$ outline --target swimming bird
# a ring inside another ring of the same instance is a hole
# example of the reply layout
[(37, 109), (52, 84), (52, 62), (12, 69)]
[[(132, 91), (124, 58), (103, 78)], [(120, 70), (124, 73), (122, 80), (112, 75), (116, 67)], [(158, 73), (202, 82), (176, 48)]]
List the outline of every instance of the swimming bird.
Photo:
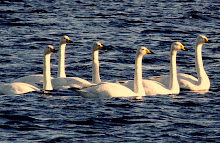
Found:
[(99, 50), (102, 50), (103, 49), (103, 45), (99, 42), (95, 42), (92, 47), (92, 83), (98, 84), (101, 83), (100, 75), (99, 70)]
[(62, 36), (60, 39), (60, 44), (59, 48), (60, 46), (59, 53), (59, 59), (58, 68), (58, 72), (57, 77), (66, 77), (65, 66), (65, 52), (66, 44), (71, 43), (73, 43), (68, 36), (64, 35), (66, 36)]
[(135, 66), (134, 85), (134, 89), (133, 91), (130, 89), (120, 84), (116, 83), (107, 82), (103, 82), (99, 84), (86, 88), (79, 90), (79, 94), (83, 96), (83, 97), (92, 98), (102, 98), (121, 97), (140, 97), (145, 96), (145, 92), (142, 83), (142, 57), (148, 53), (153, 53), (145, 47), (141, 47), (137, 49), (136, 54)]
[(43, 66), (44, 64), (43, 71), (43, 90), (53, 90), (53, 88), (51, 80), (51, 61), (50, 63), (51, 58), (51, 54), (55, 52), (57, 52), (57, 50), (55, 50), (53, 46), (49, 45), (48, 46), (44, 48), (44, 61)]
[[(60, 38), (60, 45), (59, 56), (58, 73), (58, 77), (64, 77), (66, 76), (65, 69), (65, 50), (66, 44), (71, 43), (73, 43), (68, 36), (65, 35)], [(37, 74), (35, 75), (31, 75), (22, 77), (15, 80), (12, 82), (21, 82), (30, 84), (39, 88), (42, 88), (43, 80), (43, 74)], [(52, 77), (51, 77), (52, 79), (54, 78)]]
[[(177, 51), (184, 50), (185, 50), (185, 47), (179, 42), (174, 42), (173, 44), (172, 42), (170, 53), (170, 78), (168, 84), (164, 84), (153, 80), (143, 80), (143, 87), (145, 91), (145, 95), (160, 95), (175, 94), (179, 94), (180, 90), (179, 84), (177, 80), (177, 72), (176, 59)], [(124, 82), (118, 82), (125, 86), (133, 90), (134, 85), (134, 81), (132, 80)]]
[[(203, 35), (199, 35), (196, 40), (195, 49), (195, 64), (197, 75), (198, 78), (188, 74), (180, 73), (178, 75), (178, 81), (181, 89), (185, 89), (193, 91), (197, 91), (201, 90), (204, 91), (209, 90), (210, 86), (210, 81), (208, 76), (204, 68), (202, 57), (202, 47), (203, 45), (209, 43), (213, 43), (207, 37)], [(166, 85), (168, 84), (170, 77), (167, 75), (164, 75), (160, 76), (156, 76), (149, 78), (149, 79), (157, 81), (162, 83)]]
[[(77, 77), (60, 77), (53, 79), (52, 78), (52, 82), (54, 89), (58, 89), (75, 88), (82, 88), (94, 85), (95, 84), (97, 84), (101, 82), (100, 78), (99, 69), (99, 50), (101, 50), (103, 49), (103, 45), (99, 42), (94, 42), (93, 46), (92, 47), (92, 83), (84, 79)], [(65, 74), (60, 74), (63, 75)], [(62, 69), (61, 71), (63, 71)]]
[[(22, 82), (11, 82), (13, 83), (1, 84), (0, 85), (0, 94), (9, 95), (20, 94), (29, 93), (27, 92), (39, 91), (40, 89), (30, 84)], [(50, 57), (52, 53), (56, 51), (52, 46), (48, 45), (48, 46), (44, 48), (44, 63), (43, 76), (44, 74), (43, 82), (43, 86), (44, 90), (51, 90), (53, 89), (51, 84), (50, 73)]]

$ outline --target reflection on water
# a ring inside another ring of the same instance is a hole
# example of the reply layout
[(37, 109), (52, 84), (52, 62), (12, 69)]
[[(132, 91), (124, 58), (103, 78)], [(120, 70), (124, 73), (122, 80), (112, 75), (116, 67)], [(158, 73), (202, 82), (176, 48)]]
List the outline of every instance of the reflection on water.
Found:
[[(4, 84), (20, 77), (35, 74), (42, 74), (43, 69), (42, 50), (45, 45), (52, 45), (57, 49), (59, 45), (59, 36), (68, 35), (75, 43), (66, 47), (66, 73), (68, 77), (81, 77), (91, 82), (91, 46), (94, 41), (99, 41), (113, 50), (99, 51), (101, 81), (113, 81), (133, 79), (134, 75), (134, 60), (136, 47), (145, 46), (155, 52), (154, 56), (143, 58), (143, 74), (145, 78), (157, 75), (163, 75), (169, 72), (169, 54), (171, 42), (178, 41), (190, 48), (190, 52), (180, 52), (177, 56), (178, 73), (185, 73), (195, 76), (194, 53), (195, 38), (202, 33), (214, 41), (220, 41), (219, 36), (219, 1), (215, 0), (207, 1), (167, 1), (161, 2), (153, 1), (108, 1), (102, 0), (98, 1), (66, 1), (51, 0), (43, 1), (12, 0), (0, 2), (0, 36), (0, 59), (1, 65), (0, 82)], [(203, 45), (203, 57), (205, 69), (210, 78), (211, 84), (210, 91), (195, 92), (183, 91), (178, 95), (148, 96), (137, 99), (118, 98), (106, 99), (84, 99), (73, 90), (51, 91), (47, 93), (35, 92), (17, 96), (13, 95), (7, 96), (1, 95), (0, 104), (0, 141), (7, 142), (92, 142), (147, 142), (218, 142), (220, 126), (216, 124), (219, 120), (219, 94), (220, 64), (218, 60), (219, 54), (219, 43)], [(53, 54), (51, 62), (52, 77), (56, 77), (57, 73), (58, 54)]]

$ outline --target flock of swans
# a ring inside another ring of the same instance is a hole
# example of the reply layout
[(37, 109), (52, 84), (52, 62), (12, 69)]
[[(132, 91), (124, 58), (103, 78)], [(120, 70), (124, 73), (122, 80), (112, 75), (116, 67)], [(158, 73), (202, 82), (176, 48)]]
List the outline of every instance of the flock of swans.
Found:
[(181, 89), (187, 89), (193, 91), (208, 91), (210, 87), (210, 82), (209, 78), (204, 69), (202, 58), (202, 48), (203, 44), (210, 43), (212, 42), (208, 38), (203, 35), (199, 35), (196, 40), (195, 53), (195, 65), (198, 78), (194, 77), (190, 75), (181, 73), (177, 73), (176, 57), (178, 51), (185, 50), (185, 48), (180, 42), (176, 42), (172, 43), (170, 53), (170, 70), (169, 75), (164, 75), (151, 77), (147, 79), (143, 79), (142, 74), (142, 60), (144, 55), (148, 54), (152, 54), (154, 53), (145, 47), (139, 47), (136, 52), (134, 80), (122, 81), (114, 82), (101, 82), (99, 71), (99, 50), (103, 50), (103, 45), (99, 42), (94, 42), (92, 49), (92, 83), (86, 80), (78, 77), (66, 77), (65, 68), (65, 48), (68, 43), (73, 43), (68, 36), (62, 36), (60, 39), (59, 59), (58, 68), (58, 73), (56, 78), (51, 77), (51, 65), (50, 61), (52, 53), (57, 52), (53, 46), (49, 45), (44, 48), (43, 54), (44, 60), (43, 65), (43, 74), (25, 76), (15, 80), (13, 82), (4, 84), (0, 84), (0, 94), (9, 95), (18, 94), (22, 94), (30, 92), (43, 90), (44, 91), (56, 89), (57, 90), (71, 88), (75, 88), (76, 90), (81, 96), (91, 98), (100, 98), (123, 97), (135, 97), (137, 98), (148, 95), (158, 95), (179, 94)]

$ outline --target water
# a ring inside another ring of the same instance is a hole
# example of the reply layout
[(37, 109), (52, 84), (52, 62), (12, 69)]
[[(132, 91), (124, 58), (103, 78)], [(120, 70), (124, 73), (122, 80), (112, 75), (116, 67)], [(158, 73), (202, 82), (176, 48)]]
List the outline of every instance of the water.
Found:
[[(109, 0), (94, 1), (79, 0), (75, 1), (43, 0), (34, 1), (20, 0), (5, 0), (0, 2), (0, 31), (1, 35), (0, 50), (0, 83), (6, 83), (23, 76), (42, 73), (42, 50), (48, 43), (58, 49), (60, 36), (67, 35), (77, 44), (67, 45), (66, 54), (66, 70), (67, 76), (77, 76), (91, 81), (91, 46), (94, 41), (100, 41), (103, 45), (112, 47), (113, 51), (100, 51), (100, 68), (102, 81), (109, 81), (133, 79), (135, 49), (140, 46), (146, 46), (157, 54), (145, 56), (143, 61), (143, 76), (146, 77), (168, 73), (169, 69), (169, 50), (172, 42), (179, 41), (189, 48), (190, 52), (179, 52), (177, 58), (178, 72), (189, 73), (195, 76), (194, 57), (194, 45), (196, 37), (200, 34), (204, 34), (211, 40), (219, 41), (220, 25), (220, 4), (218, 0), (202, 1), (198, 0), (190, 1), (186, 0), (178, 1), (157, 1)], [(55, 91), (45, 95), (40, 92), (29, 93), (22, 95), (0, 96), (0, 142), (7, 142), (216, 142), (220, 140), (219, 112), (220, 108), (219, 92), (220, 86), (220, 63), (219, 56), (220, 52), (219, 43), (203, 45), (203, 57), (205, 68), (211, 80), (210, 93), (182, 92), (178, 95), (152, 96), (145, 97), (141, 100), (126, 98), (96, 99), (87, 99), (80, 96), (73, 90)], [(52, 54), (52, 76), (56, 76), (58, 61), (57, 54)]]

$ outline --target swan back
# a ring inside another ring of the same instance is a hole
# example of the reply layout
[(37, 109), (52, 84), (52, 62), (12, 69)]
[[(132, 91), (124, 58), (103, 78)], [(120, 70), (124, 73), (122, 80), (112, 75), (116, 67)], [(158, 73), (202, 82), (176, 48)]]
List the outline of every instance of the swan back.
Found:
[(0, 94), (7, 95), (22, 94), (35, 91), (39, 91), (40, 89), (32, 85), (25, 83), (19, 82), (15, 82), (13, 83), (1, 84), (0, 87)]

